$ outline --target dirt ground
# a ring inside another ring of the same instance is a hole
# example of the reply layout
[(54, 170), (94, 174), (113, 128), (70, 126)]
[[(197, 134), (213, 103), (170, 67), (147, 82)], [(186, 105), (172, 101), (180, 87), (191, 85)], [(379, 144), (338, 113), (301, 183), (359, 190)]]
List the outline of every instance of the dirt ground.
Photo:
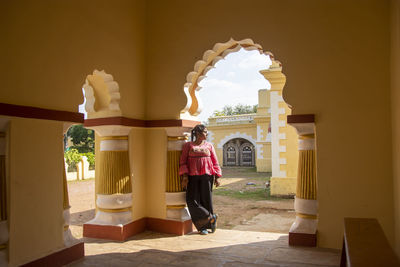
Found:
[[(257, 173), (254, 168), (224, 168), (221, 180), (221, 186), (214, 190), (213, 198), (214, 212), (219, 214), (218, 224), (218, 228), (248, 231), (258, 231), (267, 232), (288, 233), (289, 229), (295, 218), (293, 199), (267, 199), (266, 187), (265, 183), (269, 180), (270, 173)], [(82, 225), (86, 222), (94, 218), (95, 212), (95, 206), (94, 179), (76, 182), (68, 182), (68, 186), (71, 209), (71, 230), (74, 236), (78, 238), (82, 238)], [(258, 195), (253, 196), (253, 193)]]

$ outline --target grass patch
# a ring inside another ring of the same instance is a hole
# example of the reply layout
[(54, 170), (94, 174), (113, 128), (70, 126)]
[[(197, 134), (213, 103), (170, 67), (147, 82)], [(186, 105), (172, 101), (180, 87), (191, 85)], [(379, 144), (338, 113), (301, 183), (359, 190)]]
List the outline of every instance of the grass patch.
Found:
[[(233, 198), (237, 199), (241, 199), (257, 201), (266, 200), (277, 201), (285, 199), (280, 197), (271, 196), (270, 192), (270, 188), (260, 187), (260, 185), (248, 185), (239, 190), (234, 190), (229, 188), (229, 184), (228, 186), (221, 186), (217, 188), (214, 189), (214, 194), (220, 196), (224, 196)], [(259, 178), (259, 179), (264, 181), (266, 179), (264, 178)]]
[(215, 189), (214, 194), (216, 195), (232, 197), (238, 199), (260, 200), (265, 200), (266, 198), (266, 190), (264, 189), (260, 189), (248, 190), (244, 191), (244, 190), (237, 191), (224, 188), (218, 188), (220, 189)]

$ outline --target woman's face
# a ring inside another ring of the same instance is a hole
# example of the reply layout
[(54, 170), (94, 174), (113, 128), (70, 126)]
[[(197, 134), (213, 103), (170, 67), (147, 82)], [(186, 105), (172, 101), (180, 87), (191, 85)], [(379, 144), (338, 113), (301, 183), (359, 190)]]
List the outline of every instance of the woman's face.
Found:
[(197, 139), (200, 141), (206, 140), (208, 133), (208, 131), (206, 127), (203, 131), (197, 134)]

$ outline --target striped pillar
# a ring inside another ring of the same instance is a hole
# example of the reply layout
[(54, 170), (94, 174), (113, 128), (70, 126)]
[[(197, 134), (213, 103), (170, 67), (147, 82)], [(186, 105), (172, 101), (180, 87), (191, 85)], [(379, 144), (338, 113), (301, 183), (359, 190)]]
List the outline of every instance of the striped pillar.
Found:
[(315, 146), (314, 123), (293, 123), (292, 126), (295, 127), (299, 135), (299, 157), (296, 194), (295, 201), (295, 205), (296, 218), (289, 231), (289, 245), (316, 246), (317, 221), (318, 205), (317, 198), (316, 169)]
[(131, 128), (129, 127), (113, 125), (114, 126), (98, 126), (92, 127), (100, 136), (100, 150), (96, 156), (97, 157), (95, 178), (96, 202), (97, 210), (95, 218), (87, 223), (93, 225), (109, 225), (114, 226), (125, 225), (132, 222), (132, 182), (130, 169), (128, 136)]
[(184, 135), (185, 130), (188, 130), (184, 128), (175, 129), (167, 129), (168, 146), (167, 147), (167, 157), (166, 180), (166, 199), (167, 219), (179, 220), (182, 221), (189, 220), (190, 216), (186, 207), (186, 193), (182, 187), (181, 182), (182, 177), (179, 174), (179, 162), (182, 151), (182, 147), (184, 143), (188, 140), (188, 136)]
[(6, 136), (4, 132), (0, 132), (0, 266), (7, 265), (7, 248), (9, 236), (7, 216), (7, 197), (6, 174)]

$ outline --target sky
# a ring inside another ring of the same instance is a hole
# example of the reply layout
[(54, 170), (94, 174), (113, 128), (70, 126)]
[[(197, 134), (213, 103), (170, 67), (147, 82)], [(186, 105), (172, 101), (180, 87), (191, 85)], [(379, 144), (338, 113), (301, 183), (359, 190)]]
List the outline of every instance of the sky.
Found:
[[(215, 110), (221, 110), (226, 105), (230, 105), (234, 106), (238, 104), (254, 105), (258, 103), (258, 90), (271, 88), (268, 82), (259, 72), (259, 70), (268, 69), (271, 63), (269, 56), (261, 54), (257, 50), (249, 51), (242, 49), (237, 52), (229, 54), (215, 64), (214, 68), (209, 71), (206, 76), (199, 84), (202, 87), (198, 93), (203, 108), (197, 119), (205, 123)], [(86, 119), (86, 114), (83, 103), (79, 108), (79, 112), (84, 113)]]
[(230, 105), (234, 106), (239, 103), (249, 105), (254, 105), (258, 103), (258, 90), (271, 88), (268, 82), (259, 72), (259, 70), (268, 69), (271, 63), (271, 61), (269, 57), (256, 51), (249, 51), (242, 49), (237, 52), (229, 54), (215, 64), (215, 68), (209, 71), (206, 76), (199, 84), (201, 88), (198, 94), (201, 100), (203, 109), (197, 118), (205, 123), (215, 110), (221, 110), (226, 105)]

